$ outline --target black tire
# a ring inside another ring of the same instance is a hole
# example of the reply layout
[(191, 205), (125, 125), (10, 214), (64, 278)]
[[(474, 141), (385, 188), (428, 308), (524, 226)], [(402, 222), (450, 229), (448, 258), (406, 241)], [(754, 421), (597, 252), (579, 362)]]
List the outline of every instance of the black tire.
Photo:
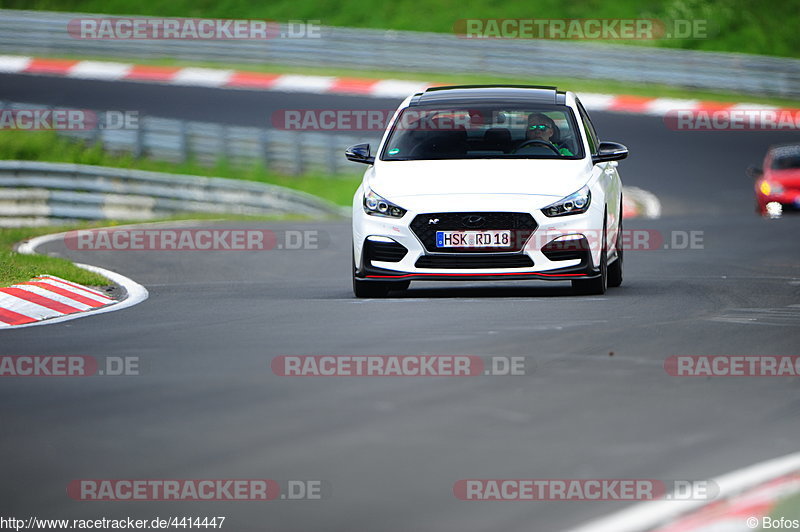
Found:
[(390, 291), (404, 291), (406, 290), (410, 287), (411, 281), (404, 281), (400, 282), (391, 282), (390, 285)]
[(608, 268), (608, 287), (620, 287), (623, 281), (624, 252), (622, 242), (622, 221), (620, 221), (619, 227), (615, 244), (617, 258)]
[(381, 298), (386, 297), (391, 290), (397, 290), (402, 291), (407, 289), (410, 285), (410, 281), (389, 282), (377, 281), (368, 281), (360, 280), (356, 277), (354, 257), (353, 258), (353, 289), (354, 295), (358, 298)]
[(387, 296), (389, 292), (391, 283), (379, 281), (365, 281), (359, 280), (354, 277), (353, 280), (353, 289), (354, 295), (358, 298), (383, 298)]
[(604, 223), (603, 233), (601, 245), (600, 263), (599, 267), (600, 275), (591, 279), (577, 279), (571, 281), (573, 290), (579, 295), (604, 295), (608, 286), (608, 275), (607, 252), (605, 244), (606, 240), (606, 224)]

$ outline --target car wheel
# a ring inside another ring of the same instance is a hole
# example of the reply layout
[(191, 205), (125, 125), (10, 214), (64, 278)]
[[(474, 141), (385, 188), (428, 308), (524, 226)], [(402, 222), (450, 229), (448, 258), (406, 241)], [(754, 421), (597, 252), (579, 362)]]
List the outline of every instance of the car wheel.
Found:
[(390, 283), (390, 291), (404, 291), (408, 289), (410, 287), (411, 281), (405, 281), (401, 282), (394, 282)]
[(620, 221), (619, 228), (615, 244), (617, 259), (608, 268), (608, 287), (619, 287), (623, 281), (623, 268), (624, 264), (623, 259), (622, 230), (622, 221)]
[(354, 295), (358, 298), (382, 298), (387, 296), (389, 292), (391, 283), (378, 281), (363, 281), (359, 280), (354, 277), (353, 280), (353, 289)]
[(600, 266), (599, 264), (600, 275), (592, 279), (578, 279), (571, 282), (573, 290), (580, 295), (601, 295), (606, 292), (608, 285), (608, 276), (607, 253), (605, 246), (607, 232), (605, 222), (604, 224), (601, 243), (602, 247), (600, 257)]
[(354, 258), (352, 259), (353, 269), (353, 289), (354, 295), (358, 298), (382, 298), (387, 296), (390, 291), (395, 290), (406, 290), (410, 285), (410, 281), (393, 282), (371, 281), (366, 281), (360, 280), (356, 277)]

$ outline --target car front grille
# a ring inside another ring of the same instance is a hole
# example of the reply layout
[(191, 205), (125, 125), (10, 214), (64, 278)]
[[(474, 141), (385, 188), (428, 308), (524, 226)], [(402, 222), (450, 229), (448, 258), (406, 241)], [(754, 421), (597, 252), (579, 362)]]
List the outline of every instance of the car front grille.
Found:
[(420, 257), (414, 265), (419, 268), (459, 269), (524, 268), (533, 266), (534, 264), (530, 257), (524, 254), (494, 255), (425, 255)]
[[(417, 215), (410, 225), (411, 230), (419, 239), (427, 251), (431, 252), (456, 254), (461, 253), (484, 253), (517, 252), (522, 250), (530, 236), (536, 230), (537, 225), (532, 215), (528, 213), (506, 212), (448, 212), (446, 213), (430, 213)], [(494, 248), (436, 248), (436, 231), (447, 231), (480, 230), (512, 230), (512, 247)]]

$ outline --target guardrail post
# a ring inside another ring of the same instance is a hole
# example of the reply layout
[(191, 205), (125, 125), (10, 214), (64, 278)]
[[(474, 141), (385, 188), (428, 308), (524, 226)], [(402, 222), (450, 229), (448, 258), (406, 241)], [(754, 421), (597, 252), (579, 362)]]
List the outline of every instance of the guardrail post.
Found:
[(230, 138), (230, 127), (226, 125), (221, 125), (220, 128), (221, 145), (222, 157), (226, 163), (230, 163), (232, 158)]
[(294, 147), (294, 164), (293, 175), (302, 175), (304, 169), (303, 150), (303, 143), (302, 145), (303, 136), (298, 131), (294, 137), (296, 141)]
[(91, 144), (94, 145), (100, 143), (101, 147), (105, 148), (103, 141), (103, 134), (104, 130), (103, 127), (106, 123), (107, 117), (107, 112), (96, 112), (96, 123), (94, 127), (91, 131)]
[(269, 144), (270, 140), (270, 136), (268, 130), (264, 129), (259, 129), (259, 140), (261, 147), (261, 151), (260, 149), (262, 155), (264, 168), (268, 171), (270, 170), (271, 159), (270, 146)]
[(144, 120), (146, 118), (141, 116), (137, 123), (137, 127), (135, 132), (135, 136), (134, 151), (133, 150), (134, 157), (138, 159), (143, 157), (145, 155), (144, 140), (146, 128)]
[(179, 145), (181, 161), (185, 163), (189, 161), (190, 155), (190, 151), (188, 135), (188, 130), (187, 123), (184, 119), (179, 121), (180, 137), (180, 145)]
[(334, 135), (330, 135), (330, 139), (328, 143), (328, 170), (331, 176), (337, 175), (338, 171), (338, 159), (337, 155), (338, 149), (338, 136)]

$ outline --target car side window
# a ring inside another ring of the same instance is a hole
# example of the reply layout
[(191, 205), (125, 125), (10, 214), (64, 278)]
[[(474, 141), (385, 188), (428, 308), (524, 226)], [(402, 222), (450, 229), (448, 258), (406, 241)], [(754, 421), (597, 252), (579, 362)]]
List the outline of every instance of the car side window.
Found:
[(599, 145), (599, 141), (596, 132), (592, 123), (580, 101), (576, 99), (576, 101), (584, 130), (590, 146), (591, 153), (596, 155)]

